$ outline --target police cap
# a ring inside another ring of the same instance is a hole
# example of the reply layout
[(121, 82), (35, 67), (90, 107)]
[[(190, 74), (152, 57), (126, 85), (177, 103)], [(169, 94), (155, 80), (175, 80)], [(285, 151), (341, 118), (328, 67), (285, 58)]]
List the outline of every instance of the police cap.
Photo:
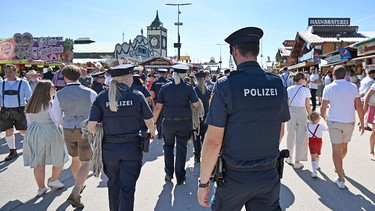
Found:
[(95, 72), (91, 74), (91, 77), (95, 78), (98, 77), (104, 77), (105, 73), (106, 72)]
[(137, 74), (133, 74), (133, 79), (142, 79), (141, 75)]
[(160, 68), (159, 67), (158, 72), (162, 73), (166, 73), (168, 70), (164, 68)]
[(261, 39), (263, 35), (263, 31), (259, 28), (255, 27), (245, 27), (234, 32), (225, 39), (225, 43), (226, 42), (231, 45), (236, 45), (242, 43), (255, 43), (259, 44), (259, 40)]
[(196, 78), (201, 78), (206, 77), (206, 72), (202, 70), (198, 71), (195, 75)]
[(189, 70), (189, 66), (184, 64), (178, 64), (171, 67), (174, 69), (174, 72), (181, 73), (185, 73)]
[(132, 64), (121, 64), (123, 65), (118, 65), (107, 70), (107, 72), (112, 76), (110, 77), (115, 77), (125, 75), (132, 74), (135, 66)]

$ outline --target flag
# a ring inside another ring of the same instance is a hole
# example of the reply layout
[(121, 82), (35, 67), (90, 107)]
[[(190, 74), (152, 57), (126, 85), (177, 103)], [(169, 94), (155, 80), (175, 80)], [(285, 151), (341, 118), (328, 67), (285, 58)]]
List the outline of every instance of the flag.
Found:
[(341, 57), (341, 59), (351, 59), (352, 57), (350, 51), (349, 52), (348, 48), (339, 47), (338, 50)]

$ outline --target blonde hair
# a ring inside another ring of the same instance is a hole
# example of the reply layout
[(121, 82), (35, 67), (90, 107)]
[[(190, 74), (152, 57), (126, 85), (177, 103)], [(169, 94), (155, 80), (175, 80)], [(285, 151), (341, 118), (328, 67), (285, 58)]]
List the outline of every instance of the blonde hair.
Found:
[(173, 72), (172, 77), (174, 79), (174, 83), (177, 85), (181, 83), (181, 79), (182, 80), (186, 77), (186, 73), (181, 73)]
[(308, 116), (310, 117), (308, 117), (310, 121), (314, 124), (318, 123), (320, 119), (320, 116), (318, 112), (314, 111)]
[(118, 111), (117, 98), (117, 94), (118, 94), (120, 90), (118, 90), (118, 86), (116, 86), (120, 83), (124, 83), (124, 81), (127, 76), (128, 75), (125, 75), (121, 76), (113, 77), (109, 85), (109, 93), (108, 91), (109, 105), (110, 109), (112, 112), (116, 112)]

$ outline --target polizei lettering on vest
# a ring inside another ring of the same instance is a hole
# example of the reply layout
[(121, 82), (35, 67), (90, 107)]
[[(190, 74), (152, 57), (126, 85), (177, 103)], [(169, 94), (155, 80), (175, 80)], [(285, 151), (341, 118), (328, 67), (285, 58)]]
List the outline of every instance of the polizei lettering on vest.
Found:
[[(133, 106), (133, 101), (131, 100), (127, 100), (125, 101), (121, 101), (117, 102), (117, 106), (121, 107), (128, 106)], [(109, 107), (109, 102), (106, 102), (106, 107)]]
[(254, 88), (252, 89), (244, 89), (244, 95), (245, 97), (250, 95), (251, 96), (261, 96), (259, 97), (266, 96), (276, 96), (278, 95), (277, 90), (276, 88)]

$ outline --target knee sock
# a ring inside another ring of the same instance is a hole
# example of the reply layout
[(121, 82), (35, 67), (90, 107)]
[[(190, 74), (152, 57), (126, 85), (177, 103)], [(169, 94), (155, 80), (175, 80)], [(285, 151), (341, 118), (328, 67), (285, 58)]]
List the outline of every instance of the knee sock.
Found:
[(319, 158), (316, 158), (316, 168), (319, 169), (320, 168), (319, 163)]
[(9, 136), (6, 136), (5, 139), (8, 145), (9, 149), (16, 149), (15, 142), (15, 136), (13, 135)]
[(312, 169), (313, 173), (315, 173), (317, 168), (317, 162), (315, 161), (311, 161), (312, 165)]

